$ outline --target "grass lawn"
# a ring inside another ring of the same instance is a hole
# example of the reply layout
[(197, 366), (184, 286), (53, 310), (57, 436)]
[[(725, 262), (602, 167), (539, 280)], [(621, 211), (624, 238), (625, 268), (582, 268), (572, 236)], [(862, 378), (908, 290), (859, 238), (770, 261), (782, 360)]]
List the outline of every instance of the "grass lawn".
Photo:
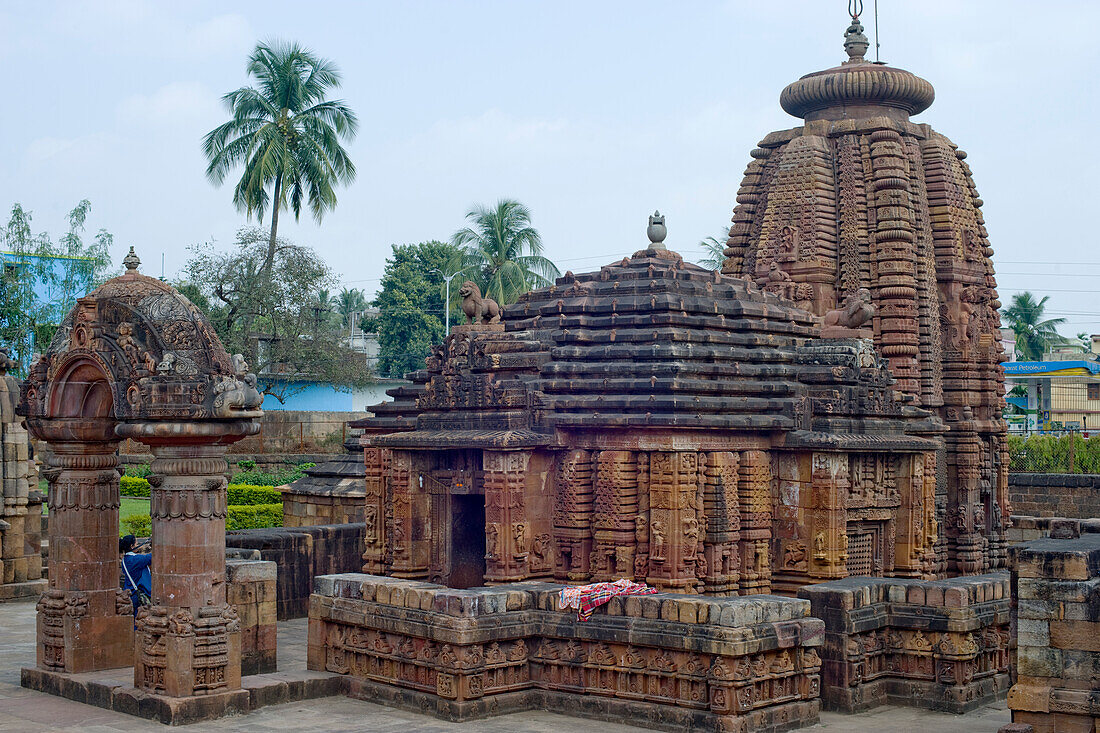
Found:
[[(133, 514), (141, 514), (148, 515), (150, 511), (150, 499), (122, 496), (120, 500), (119, 518), (122, 519)], [(43, 503), (43, 515), (48, 513), (46, 505)]]
[(121, 503), (119, 513), (120, 519), (133, 514), (143, 514), (148, 515), (150, 511), (150, 500), (147, 498), (139, 498), (123, 496), (120, 499)]

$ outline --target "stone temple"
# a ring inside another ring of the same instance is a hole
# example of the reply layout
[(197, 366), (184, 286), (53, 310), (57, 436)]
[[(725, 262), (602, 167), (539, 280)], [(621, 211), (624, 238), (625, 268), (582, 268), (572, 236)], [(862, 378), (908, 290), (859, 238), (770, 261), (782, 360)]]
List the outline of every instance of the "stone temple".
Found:
[(821, 316), (865, 287), (878, 308), (873, 321), (873, 340), (897, 381), (896, 389), (939, 416), (949, 428), (937, 466), (936, 519), (942, 529), (935, 548), (935, 568), (938, 573), (971, 574), (1005, 566), (1004, 530), (1008, 518), (1006, 428), (1002, 419), (1003, 389), (997, 291), (989, 243), (978, 196), (964, 152), (942, 134), (909, 118), (933, 104), (932, 84), (909, 72), (863, 59), (869, 43), (856, 17), (844, 36), (848, 60), (836, 67), (807, 75), (787, 86), (779, 99), (784, 110), (804, 120), (803, 126), (767, 135), (752, 152), (737, 199), (723, 273), (747, 278)]
[(820, 339), (814, 316), (751, 283), (699, 268), (655, 242), (631, 257), (584, 275), (568, 273), (553, 286), (531, 292), (504, 311), (503, 323), (460, 326), (433, 352), (415, 390), (376, 418), (392, 432), (367, 429), (366, 571), (463, 588), (536, 579), (585, 582), (631, 577), (666, 591), (723, 595), (797, 591), (800, 585), (853, 575), (932, 577), (936, 572), (935, 475), (942, 423), (902, 395), (868, 339)]

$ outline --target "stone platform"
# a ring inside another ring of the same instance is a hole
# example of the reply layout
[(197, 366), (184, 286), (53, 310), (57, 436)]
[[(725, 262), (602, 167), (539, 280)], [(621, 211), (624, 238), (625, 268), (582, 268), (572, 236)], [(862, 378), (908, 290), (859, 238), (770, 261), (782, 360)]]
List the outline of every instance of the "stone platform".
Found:
[(547, 709), (572, 715), (627, 722), (658, 729), (771, 732), (798, 728), (818, 722), (822, 621), (810, 617), (808, 601), (770, 596), (709, 597), (667, 593), (614, 599), (584, 623), (558, 605), (560, 585), (532, 581), (463, 591), (417, 581), (351, 573), (320, 577), (310, 601), (308, 668), (345, 675), (350, 695), (426, 712), (457, 722), (522, 710)]
[(37, 600), (45, 590), (48, 583), (46, 578), (40, 579), (0, 584), (0, 601), (7, 601), (27, 599)]
[[(273, 731), (314, 730), (329, 733), (359, 733), (366, 729), (378, 733), (528, 733), (640, 733), (641, 728), (605, 721), (589, 721), (536, 710), (490, 718), (473, 724), (442, 722), (439, 718), (342, 696), (270, 705), (240, 716), (221, 719), (214, 725), (222, 733), (269, 733)], [(19, 687), (20, 667), (34, 661), (34, 603), (0, 604), (0, 730), (24, 733), (146, 733), (165, 730), (158, 722), (91, 706)], [(821, 713), (820, 723), (805, 730), (845, 733), (878, 733), (885, 730), (920, 731), (924, 733), (994, 733), (1010, 719), (1002, 701), (961, 716), (912, 708), (886, 706), (858, 714)], [(279, 668), (299, 672), (305, 670), (306, 644), (306, 619), (279, 622)]]
[(306, 672), (266, 674), (247, 676), (242, 679), (242, 689), (201, 696), (173, 697), (145, 692), (133, 687), (134, 671), (130, 668), (75, 674), (68, 674), (24, 667), (21, 671), (21, 686), (105, 709), (153, 720), (166, 725), (182, 725), (247, 713), (263, 706), (331, 696), (345, 691), (344, 681), (338, 675)]
[(812, 601), (812, 615), (825, 621), (822, 676), (822, 704), (828, 709), (857, 712), (889, 703), (962, 713), (1002, 699), (1009, 686), (1010, 620), (1009, 574), (1004, 572), (935, 581), (855, 577), (804, 587), (799, 595)]

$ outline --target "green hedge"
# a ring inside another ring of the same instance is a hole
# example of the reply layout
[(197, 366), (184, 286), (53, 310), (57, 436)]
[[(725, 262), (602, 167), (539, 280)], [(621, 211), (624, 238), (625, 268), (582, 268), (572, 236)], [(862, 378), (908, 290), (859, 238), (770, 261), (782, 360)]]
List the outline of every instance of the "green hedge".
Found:
[[(281, 503), (282, 499), (280, 492), (272, 486), (234, 483), (228, 485), (228, 505), (253, 505)], [(122, 476), (120, 480), (120, 493), (124, 496), (150, 498), (150, 485), (147, 479), (136, 477)]]
[[(1007, 444), (1010, 461), (1009, 472), (1069, 473), (1100, 474), (1100, 436), (1087, 438), (1075, 433), (1061, 436), (1045, 435), (1034, 435), (1026, 437), (1009, 435)], [(1072, 465), (1070, 459), (1070, 444), (1073, 448)]]
[(233, 506), (281, 504), (282, 500), (282, 494), (272, 486), (241, 484), (228, 484), (228, 505)]
[(131, 534), (137, 537), (149, 537), (151, 534), (151, 516), (147, 514), (135, 514), (129, 515), (121, 519), (120, 536)]
[[(279, 527), (283, 525), (283, 508), (281, 503), (262, 503), (246, 505), (229, 505), (225, 528), (228, 530)], [(148, 537), (151, 533), (151, 517), (147, 514), (133, 514), (121, 519), (120, 526), (120, 537), (131, 533), (137, 537)]]
[(226, 526), (227, 530), (279, 527), (283, 525), (283, 508), (281, 503), (239, 506), (229, 506)]

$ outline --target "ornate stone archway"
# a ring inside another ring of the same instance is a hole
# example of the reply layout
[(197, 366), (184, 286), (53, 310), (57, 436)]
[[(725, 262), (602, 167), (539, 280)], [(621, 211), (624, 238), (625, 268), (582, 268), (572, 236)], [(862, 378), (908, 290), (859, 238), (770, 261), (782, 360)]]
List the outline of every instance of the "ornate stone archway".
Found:
[[(225, 595), (226, 446), (258, 430), (260, 396), (241, 356), (229, 357), (206, 318), (189, 301), (164, 282), (137, 273), (139, 261), (132, 250), (124, 261), (127, 271), (78, 301), (59, 329), (47, 352), (37, 358), (23, 387), (19, 409), (34, 436), (49, 443), (47, 465), (50, 553), (49, 586), (38, 606), (38, 667), (51, 672), (74, 673), (135, 665), (135, 688), (171, 696), (213, 694), (240, 688), (239, 622)], [(152, 448), (152, 606), (139, 612), (135, 633), (129, 597), (119, 591), (118, 532), (119, 489), (117, 447), (122, 438), (138, 439)]]

